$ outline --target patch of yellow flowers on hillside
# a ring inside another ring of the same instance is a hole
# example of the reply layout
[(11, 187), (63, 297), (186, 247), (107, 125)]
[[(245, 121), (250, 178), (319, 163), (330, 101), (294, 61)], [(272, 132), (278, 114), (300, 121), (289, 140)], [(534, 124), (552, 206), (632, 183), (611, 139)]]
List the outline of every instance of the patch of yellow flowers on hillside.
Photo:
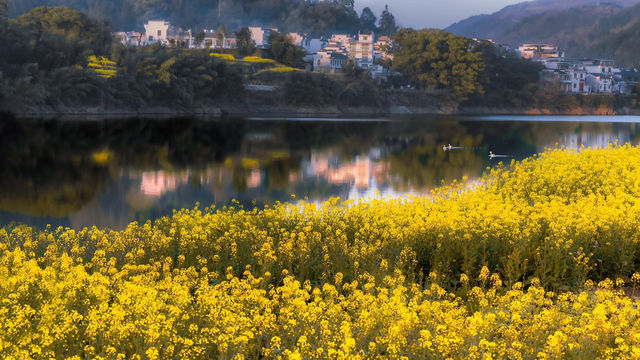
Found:
[(640, 149), (626, 145), (599, 150), (550, 150), (538, 156), (493, 170), (475, 183), (453, 184), (434, 191), (430, 196), (350, 202), (334, 199), (321, 205), (302, 202), (249, 211), (238, 208), (181, 210), (154, 223), (133, 223), (123, 231), (92, 229), (33, 229), (22, 225), (0, 230), (0, 359), (548, 359), (640, 359), (640, 303), (634, 295), (639, 281)]
[(105, 57), (92, 55), (87, 57), (87, 68), (94, 72), (99, 76), (107, 79), (112, 77), (116, 75), (118, 71), (117, 63)]

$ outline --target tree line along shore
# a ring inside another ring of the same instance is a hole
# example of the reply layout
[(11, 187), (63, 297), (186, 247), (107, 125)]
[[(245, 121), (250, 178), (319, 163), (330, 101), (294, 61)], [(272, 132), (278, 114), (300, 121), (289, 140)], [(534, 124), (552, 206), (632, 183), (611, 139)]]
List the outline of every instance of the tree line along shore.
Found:
[(502, 52), (489, 42), (479, 42), (438, 30), (401, 29), (394, 37), (393, 64), (388, 64), (397, 75), (383, 82), (372, 79), (368, 72), (347, 61), (344, 73), (333, 75), (298, 69), (300, 52), (285, 50), (295, 47), (276, 32), (274, 40), (281, 42), (282, 53), (267, 51), (249, 53), (241, 48), (222, 54), (200, 49), (181, 49), (155, 45), (132, 48), (124, 47), (112, 38), (108, 25), (69, 8), (38, 8), (16, 18), (0, 20), (0, 38), (4, 49), (0, 55), (0, 110), (20, 115), (91, 114), (219, 114), (252, 111), (268, 114), (293, 112), (342, 114), (373, 113), (537, 113), (604, 114), (637, 113), (639, 108), (637, 94), (614, 96), (593, 96), (563, 95), (552, 85), (540, 80), (540, 65)]

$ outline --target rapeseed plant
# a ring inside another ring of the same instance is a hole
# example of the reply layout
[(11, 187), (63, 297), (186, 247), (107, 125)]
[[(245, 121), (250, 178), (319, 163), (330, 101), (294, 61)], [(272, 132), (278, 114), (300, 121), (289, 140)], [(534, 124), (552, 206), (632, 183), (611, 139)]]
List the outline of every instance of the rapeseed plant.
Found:
[[(302, 201), (249, 210), (239, 207), (183, 209), (154, 222), (130, 224), (125, 230), (49, 228), (40, 230), (20, 225), (0, 229), (0, 357), (4, 359), (86, 358), (97, 359), (477, 359), (505, 358), (522, 359), (640, 359), (640, 303), (634, 295), (638, 281), (640, 197), (640, 149), (627, 145), (603, 149), (550, 150), (538, 156), (491, 170), (472, 187), (457, 183), (434, 190), (430, 196), (350, 202), (332, 199), (318, 206)], [(631, 297), (622, 291), (631, 286)]]
[(110, 78), (116, 75), (118, 71), (117, 64), (113, 61), (105, 57), (92, 55), (87, 57), (87, 67), (94, 72), (99, 76), (105, 78)]

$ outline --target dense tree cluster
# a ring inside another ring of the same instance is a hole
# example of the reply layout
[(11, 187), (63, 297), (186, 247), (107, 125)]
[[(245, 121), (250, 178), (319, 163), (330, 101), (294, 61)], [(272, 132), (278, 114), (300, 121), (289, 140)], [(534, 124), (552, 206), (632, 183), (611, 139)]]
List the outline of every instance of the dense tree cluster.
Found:
[(379, 22), (379, 35), (391, 37), (395, 35), (399, 28), (396, 23), (395, 18), (389, 10), (387, 5), (385, 5), (385, 8), (382, 13)]
[(273, 59), (280, 63), (294, 67), (304, 67), (304, 60), (305, 52), (302, 47), (294, 45), (291, 38), (288, 35), (279, 33), (272, 33), (269, 40), (271, 45), (270, 50)]
[(243, 57), (253, 53), (255, 50), (255, 44), (251, 38), (251, 32), (246, 26), (235, 33), (235, 37), (237, 42), (236, 45), (237, 46), (236, 50), (239, 56)]
[(478, 80), (484, 90), (483, 94), (473, 94), (465, 104), (473, 106), (489, 106), (499, 108), (526, 108), (534, 105), (536, 97), (541, 90), (540, 83), (540, 71), (544, 69), (542, 64), (521, 58), (514, 53), (497, 48), (494, 44), (484, 40), (474, 46), (474, 51), (481, 53), (484, 69), (479, 74)]
[(483, 88), (479, 81), (479, 76), (485, 66), (482, 60), (482, 53), (472, 50), (472, 45), (469, 39), (451, 34), (441, 30), (423, 30), (403, 29), (394, 36), (395, 43), (393, 69), (409, 77), (412, 83), (418, 86), (434, 90), (447, 89), (456, 99), (470, 94), (483, 92)]
[[(303, 0), (1, 0), (9, 2), (10, 15), (14, 17), (27, 12), (38, 6), (67, 6), (83, 11), (96, 18), (109, 21), (114, 29), (120, 31), (135, 29), (141, 29), (144, 22), (152, 18), (164, 18), (179, 26), (198, 29), (218, 27), (224, 25), (229, 29), (236, 29), (246, 26), (255, 26), (260, 25), (278, 27), (282, 32), (295, 31), (305, 32), (315, 36), (328, 35), (334, 32), (356, 33), (360, 30), (377, 30), (375, 17), (368, 7), (359, 17), (354, 7), (354, 0), (317, 0), (313, 1)], [(386, 9), (382, 19), (394, 19)]]
[(365, 7), (362, 11), (360, 17), (360, 29), (364, 31), (373, 31), (377, 30), (376, 24), (377, 18), (369, 7)]
[(265, 99), (260, 100), (263, 104), (268, 103), (275, 105), (315, 107), (321, 107), (321, 111), (327, 111), (326, 106), (334, 106), (338, 108), (363, 107), (380, 108), (389, 103), (384, 96), (383, 89), (364, 72), (360, 77), (355, 77), (349, 74), (342, 76), (329, 76), (324, 74), (305, 71), (275, 72), (258, 72), (251, 80), (276, 86), (277, 91), (268, 95)]
[(0, 19), (5, 19), (8, 15), (8, 0), (0, 0)]
[[(121, 47), (110, 38), (108, 26), (68, 7), (55, 8), (38, 8), (12, 21), (0, 21), (0, 67), (2, 74), (0, 81), (0, 108), (23, 112), (60, 111), (73, 111), (78, 108), (94, 108), (109, 111), (129, 110), (157, 106), (180, 108), (203, 106), (222, 99), (242, 97), (243, 81), (239, 70), (200, 51), (184, 51), (154, 46), (133, 49)], [(89, 66), (94, 55), (108, 57), (116, 64), (113, 68), (117, 74), (106, 79)]]

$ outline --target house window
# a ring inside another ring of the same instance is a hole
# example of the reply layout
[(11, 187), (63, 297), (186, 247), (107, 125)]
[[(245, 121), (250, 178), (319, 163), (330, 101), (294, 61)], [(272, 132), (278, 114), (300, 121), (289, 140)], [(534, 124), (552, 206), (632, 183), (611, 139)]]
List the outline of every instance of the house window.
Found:
[(574, 89), (578, 86), (574, 83), (573, 86)]
[(162, 31), (160, 30), (157, 31), (157, 36), (160, 37), (162, 36)]

